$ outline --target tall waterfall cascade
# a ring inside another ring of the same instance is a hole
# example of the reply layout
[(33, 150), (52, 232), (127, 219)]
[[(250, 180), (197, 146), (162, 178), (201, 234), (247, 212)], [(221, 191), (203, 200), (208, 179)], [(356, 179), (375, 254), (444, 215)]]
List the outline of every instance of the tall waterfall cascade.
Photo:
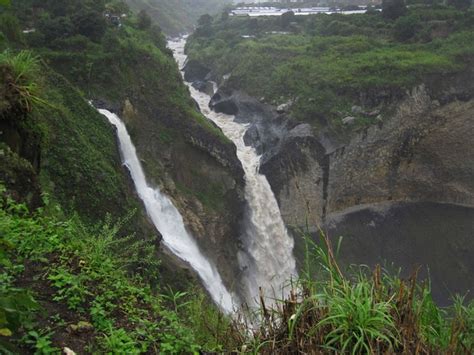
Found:
[[(296, 274), (295, 260), (293, 254), (294, 241), (289, 235), (282, 218), (276, 198), (265, 176), (259, 173), (260, 162), (261, 158), (253, 147), (245, 145), (244, 137), (249, 125), (236, 122), (234, 116), (214, 112), (209, 108), (210, 96), (195, 89), (191, 84), (187, 83), (192, 96), (199, 105), (201, 112), (209, 119), (214, 122), (235, 145), (237, 149), (237, 155), (244, 169), (246, 185), (245, 190), (245, 197), (248, 205), (248, 209), (245, 223), (245, 232), (242, 238), (244, 247), (237, 256), (243, 274), (242, 282), (245, 289), (241, 291), (249, 305), (254, 305), (259, 295), (259, 287), (270, 301), (274, 298), (280, 298), (286, 295), (289, 289), (287, 284)], [(175, 59), (181, 69), (185, 64), (187, 57), (184, 52), (186, 40), (182, 39), (169, 42), (168, 46), (173, 50)]]
[(216, 268), (201, 252), (196, 242), (185, 228), (182, 217), (179, 212), (168, 197), (161, 193), (159, 189), (151, 187), (147, 184), (146, 178), (144, 172), (137, 155), (135, 147), (132, 142), (125, 125), (118, 116), (111, 112), (103, 109), (97, 110), (108, 119), (110, 123), (116, 127), (123, 163), (129, 170), (137, 192), (144, 204), (148, 214), (158, 231), (162, 234), (164, 244), (177, 256), (188, 263), (196, 271), (213, 300), (219, 305), (224, 312), (229, 313), (233, 311), (234, 303), (233, 297), (228, 291), (224, 285)]

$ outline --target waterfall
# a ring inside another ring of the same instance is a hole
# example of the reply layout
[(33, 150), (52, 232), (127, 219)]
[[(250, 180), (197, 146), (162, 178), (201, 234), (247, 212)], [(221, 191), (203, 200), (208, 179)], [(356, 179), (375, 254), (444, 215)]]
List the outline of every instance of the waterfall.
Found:
[[(191, 84), (187, 83), (192, 96), (199, 106), (202, 113), (220, 127), (223, 132), (235, 145), (237, 149), (237, 155), (243, 167), (245, 174), (245, 197), (248, 204), (248, 209), (245, 223), (246, 227), (245, 233), (242, 237), (245, 249), (238, 253), (238, 262), (243, 272), (244, 294), (248, 304), (253, 305), (259, 293), (259, 286), (263, 289), (265, 296), (271, 300), (274, 296), (278, 298), (286, 295), (284, 284), (296, 275), (295, 260), (293, 254), (294, 241), (289, 235), (282, 219), (277, 201), (265, 176), (259, 173), (260, 157), (253, 147), (245, 145), (243, 138), (249, 125), (235, 122), (234, 117), (224, 114), (215, 112), (209, 109), (210, 96), (193, 88)], [(188, 58), (184, 55), (185, 38), (177, 41), (169, 42), (169, 47), (173, 50), (175, 58), (181, 69)]]
[(125, 126), (118, 116), (106, 110), (101, 109), (97, 110), (108, 119), (110, 123), (116, 127), (123, 163), (129, 170), (133, 180), (137, 193), (144, 204), (148, 214), (158, 231), (162, 234), (164, 244), (177, 256), (188, 263), (196, 271), (213, 300), (219, 305), (224, 312), (229, 313), (233, 311), (233, 298), (224, 285), (219, 274), (215, 268), (200, 251), (196, 242), (190, 234), (186, 231), (182, 217), (169, 198), (160, 192), (159, 188), (152, 188), (147, 184), (145, 175), (136, 153), (136, 150), (133, 144)]

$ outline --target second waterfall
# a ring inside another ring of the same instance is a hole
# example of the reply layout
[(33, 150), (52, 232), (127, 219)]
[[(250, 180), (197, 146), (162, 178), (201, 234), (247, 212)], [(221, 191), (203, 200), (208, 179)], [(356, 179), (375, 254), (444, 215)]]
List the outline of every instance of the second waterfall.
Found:
[[(259, 173), (260, 157), (252, 146), (246, 146), (243, 139), (249, 125), (236, 122), (233, 116), (217, 113), (209, 109), (210, 96), (197, 90), (187, 83), (192, 96), (199, 106), (202, 113), (220, 127), (223, 132), (235, 145), (237, 149), (237, 155), (244, 169), (246, 182), (245, 197), (248, 204), (245, 225), (245, 232), (242, 238), (244, 248), (239, 252), (238, 261), (242, 271), (242, 282), (244, 290), (240, 290), (249, 305), (253, 305), (257, 299), (260, 286), (267, 298), (279, 298), (285, 295), (285, 285), (296, 273), (295, 260), (293, 254), (294, 241), (289, 235), (282, 219), (277, 201), (265, 176)], [(173, 50), (175, 58), (179, 66), (183, 67), (187, 59), (184, 52), (185, 38), (177, 41), (169, 42), (169, 47)]]

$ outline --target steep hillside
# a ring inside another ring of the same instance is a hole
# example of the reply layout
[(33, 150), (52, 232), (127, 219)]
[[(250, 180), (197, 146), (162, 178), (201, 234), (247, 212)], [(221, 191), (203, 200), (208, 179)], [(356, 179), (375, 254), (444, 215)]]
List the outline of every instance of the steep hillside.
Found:
[[(242, 192), (243, 188), (243, 172), (235, 153), (235, 147), (223, 136), (221, 132), (197, 111), (181, 78), (176, 64), (160, 30), (149, 23), (143, 24), (139, 18), (130, 13), (122, 17), (126, 8), (122, 2), (114, 2), (90, 7), (79, 1), (60, 7), (62, 12), (56, 15), (54, 6), (41, 3), (31, 2), (31, 8), (27, 12), (25, 3), (18, 4), (16, 11), (21, 14), (23, 23), (35, 28), (35, 32), (25, 34), (24, 39), (50, 66), (70, 80), (88, 98), (93, 100), (96, 106), (104, 106), (120, 114), (125, 121), (141, 158), (149, 180), (172, 197), (183, 215), (187, 225), (196, 237), (200, 239), (203, 248), (217, 250), (212, 256), (223, 261), (237, 248), (240, 218), (243, 210)], [(220, 263), (225, 274), (233, 273), (236, 267), (233, 263)]]
[[(160, 30), (150, 24), (144, 24), (120, 1), (74, 1), (63, 3), (24, 0), (13, 2), (11, 8), (0, 8), (1, 47), (4, 51), (0, 59), (1, 72), (0, 141), (2, 212), (1, 218), (2, 276), (12, 281), (5, 285), (9, 291), (19, 285), (39, 296), (40, 306), (47, 308), (46, 317), (60, 315), (53, 322), (34, 315), (32, 302), (24, 306), (30, 309), (32, 325), (24, 326), (23, 310), (18, 309), (5, 326), (2, 313), (0, 328), (2, 338), (14, 332), (12, 341), (24, 349), (34, 347), (41, 337), (53, 337), (55, 346), (72, 344), (64, 341), (73, 317), (86, 321), (96, 329), (93, 335), (87, 330), (77, 336), (76, 350), (84, 353), (86, 347), (114, 351), (118, 349), (99, 338), (121, 336), (121, 321), (129, 324), (127, 331), (134, 332), (137, 339), (140, 325), (110, 308), (102, 314), (109, 320), (105, 323), (92, 314), (106, 303), (93, 304), (89, 296), (101, 294), (102, 277), (112, 277), (99, 268), (83, 279), (74, 263), (59, 261), (65, 258), (78, 258), (89, 264), (85, 254), (94, 244), (94, 237), (108, 236), (106, 251), (100, 258), (112, 258), (116, 269), (121, 269), (116, 283), (132, 285), (137, 281), (141, 290), (150, 287), (166, 294), (168, 287), (185, 289), (195, 284), (188, 266), (176, 261), (160, 245), (160, 234), (151, 224), (135, 191), (127, 170), (122, 166), (114, 129), (89, 103), (112, 110), (123, 117), (133, 138), (150, 182), (168, 194), (182, 213), (187, 227), (201, 242), (203, 250), (214, 249), (211, 259), (222, 266), (222, 274), (233, 274), (236, 267), (229, 256), (234, 254), (238, 244), (239, 224), (242, 207), (243, 174), (233, 146), (216, 127), (209, 123), (194, 106)], [(29, 258), (30, 252), (19, 252), (15, 223), (30, 225), (22, 233), (33, 235), (43, 225), (46, 248), (37, 247), (39, 259)], [(4, 246), (15, 251), (14, 262), (21, 270), (12, 276), (4, 267)], [(77, 301), (68, 301), (61, 288), (70, 282), (79, 287)], [(55, 272), (68, 272), (69, 281), (52, 282)], [(6, 212), (16, 208), (26, 213), (13, 216)], [(86, 248), (71, 245), (68, 235)], [(57, 243), (47, 239), (56, 234), (62, 234)], [(163, 321), (162, 330), (175, 320), (170, 318)], [(198, 290), (195, 295), (207, 304), (206, 298)], [(189, 334), (173, 335), (178, 342)], [(46, 276), (33, 288), (32, 280)], [(140, 297), (144, 294), (131, 296), (126, 290), (122, 297)], [(26, 203), (31, 215), (18, 203)], [(157, 305), (147, 301), (149, 311)], [(25, 334), (34, 330), (39, 338)], [(198, 345), (185, 343), (186, 350)], [(117, 303), (118, 293), (109, 296)], [(50, 326), (55, 326), (53, 336), (49, 332)], [(54, 303), (42, 302), (53, 297)], [(155, 302), (165, 302), (161, 295)], [(154, 319), (163, 319), (164, 313)], [(135, 345), (126, 352), (140, 347)]]
[(229, 0), (179, 0), (175, 1), (159, 0), (127, 0), (128, 6), (137, 12), (143, 10), (160, 26), (167, 35), (174, 36), (192, 31), (200, 17), (205, 14), (209, 14), (213, 15), (219, 13), (227, 5), (232, 2)]

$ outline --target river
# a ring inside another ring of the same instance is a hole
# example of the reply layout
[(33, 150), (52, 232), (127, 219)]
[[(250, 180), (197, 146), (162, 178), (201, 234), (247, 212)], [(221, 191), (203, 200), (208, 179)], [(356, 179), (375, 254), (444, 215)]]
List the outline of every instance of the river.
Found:
[[(186, 83), (194, 100), (198, 103), (201, 111), (205, 116), (219, 126), (224, 134), (234, 143), (237, 149), (237, 154), (245, 173), (245, 196), (248, 206), (244, 223), (245, 231), (241, 237), (244, 247), (237, 256), (243, 274), (241, 282), (244, 290), (240, 290), (249, 305), (254, 305), (261, 290), (270, 303), (276, 298), (281, 298), (287, 295), (290, 288), (287, 283), (297, 275), (293, 253), (294, 241), (288, 232), (282, 219), (277, 201), (265, 176), (259, 173), (260, 157), (253, 147), (245, 145), (244, 137), (249, 125), (236, 122), (233, 116), (214, 112), (209, 108), (210, 96), (195, 89), (190, 83)], [(184, 66), (187, 59), (184, 50), (186, 39), (180, 39), (175, 41), (170, 41), (169, 46), (172, 50), (180, 68)]]

